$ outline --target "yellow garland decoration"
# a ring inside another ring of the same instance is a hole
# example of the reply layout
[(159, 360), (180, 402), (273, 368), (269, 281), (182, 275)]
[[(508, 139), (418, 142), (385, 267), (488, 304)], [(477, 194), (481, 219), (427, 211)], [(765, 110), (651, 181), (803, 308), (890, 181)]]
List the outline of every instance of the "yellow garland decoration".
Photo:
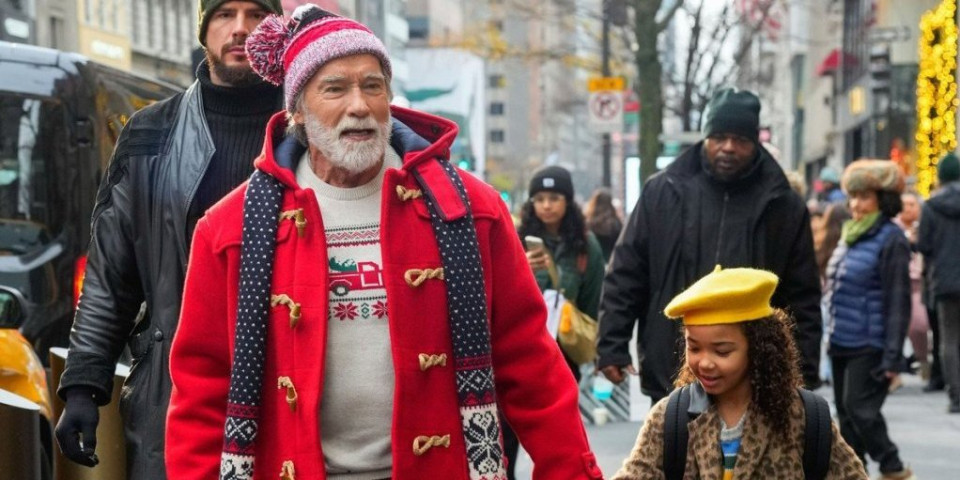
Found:
[(937, 165), (940, 158), (957, 147), (956, 117), (958, 104), (956, 73), (958, 46), (958, 27), (955, 20), (957, 0), (944, 0), (937, 8), (924, 14), (920, 23), (921, 37), (919, 43), (919, 72), (917, 80), (917, 110), (916, 145), (917, 189), (924, 197), (928, 197), (935, 182)]

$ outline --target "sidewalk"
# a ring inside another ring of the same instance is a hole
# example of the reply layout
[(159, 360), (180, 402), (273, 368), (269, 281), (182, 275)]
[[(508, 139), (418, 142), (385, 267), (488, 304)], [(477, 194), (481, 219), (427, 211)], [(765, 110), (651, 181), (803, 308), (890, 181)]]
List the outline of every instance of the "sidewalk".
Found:
[[(893, 441), (899, 446), (902, 458), (913, 468), (918, 480), (957, 480), (960, 476), (960, 415), (946, 414), (947, 400), (945, 392), (923, 393), (921, 381), (916, 376), (903, 375), (904, 387), (889, 396), (883, 409)], [(642, 424), (635, 422), (611, 423), (601, 426), (587, 426), (588, 434), (599, 464), (606, 477), (611, 477), (618, 469), (632, 448)], [(531, 478), (532, 463), (525, 452), (521, 451), (517, 466), (517, 480), (527, 480)], [(832, 389), (824, 388), (816, 391), (832, 402)], [(870, 477), (875, 478), (878, 474), (875, 463), (870, 462)], [(649, 399), (644, 399), (641, 406), (645, 412), (649, 408)]]

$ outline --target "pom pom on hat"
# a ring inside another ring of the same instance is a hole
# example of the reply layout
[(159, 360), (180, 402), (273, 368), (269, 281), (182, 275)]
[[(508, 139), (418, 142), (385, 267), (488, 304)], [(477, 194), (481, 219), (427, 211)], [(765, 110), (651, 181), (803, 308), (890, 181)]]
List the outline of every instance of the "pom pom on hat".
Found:
[(271, 15), (264, 19), (248, 38), (245, 45), (245, 50), (252, 69), (266, 81), (278, 86), (282, 84), (284, 79), (283, 55), (291, 36), (292, 29), (285, 25), (282, 17), (278, 15)]
[(714, 271), (700, 279), (690, 287), (676, 296), (667, 306), (664, 311), (666, 316), (673, 319), (682, 318), (684, 325), (710, 325), (738, 323), (766, 318), (772, 315), (775, 309), (769, 304), (779, 280), (775, 274), (762, 270), (746, 268), (736, 268), (724, 270), (718, 265)]

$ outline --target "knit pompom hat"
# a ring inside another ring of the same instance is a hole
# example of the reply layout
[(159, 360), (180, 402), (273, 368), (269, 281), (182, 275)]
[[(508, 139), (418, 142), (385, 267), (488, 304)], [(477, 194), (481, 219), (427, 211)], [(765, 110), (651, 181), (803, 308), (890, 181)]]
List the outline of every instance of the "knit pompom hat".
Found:
[(842, 188), (848, 194), (852, 194), (871, 190), (879, 192), (886, 191), (897, 193), (902, 193), (905, 187), (905, 180), (898, 166), (890, 160), (862, 159), (853, 162), (845, 169), (842, 180)]
[(326, 63), (339, 58), (360, 54), (371, 54), (379, 59), (388, 84), (392, 75), (391, 64), (384, 44), (363, 24), (328, 12), (313, 4), (305, 4), (295, 10), (289, 22), (285, 22), (281, 16), (272, 15), (265, 19), (247, 39), (245, 48), (253, 70), (267, 81), (276, 85), (284, 84), (285, 109), (291, 113), (295, 107), (294, 102), (298, 94), (318, 70)]

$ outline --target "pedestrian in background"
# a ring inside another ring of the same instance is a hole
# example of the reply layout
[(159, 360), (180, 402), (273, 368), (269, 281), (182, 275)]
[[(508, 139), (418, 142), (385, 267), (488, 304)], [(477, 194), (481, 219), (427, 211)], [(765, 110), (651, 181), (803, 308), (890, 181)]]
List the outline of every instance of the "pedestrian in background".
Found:
[(919, 250), (933, 266), (932, 276), (939, 329), (941, 364), (943, 378), (946, 384), (949, 401), (948, 412), (960, 414), (960, 250), (955, 246), (960, 235), (960, 160), (952, 153), (945, 156), (938, 164), (939, 191), (923, 205), (920, 227)]
[(284, 85), (285, 112), (274, 116), (266, 129), (265, 146), (250, 181), (228, 195), (198, 223), (184, 291), (183, 314), (171, 354), (172, 393), (168, 420), (166, 461), (171, 477), (178, 480), (331, 478), (475, 480), (504, 477), (500, 414), (515, 428), (535, 463), (535, 480), (595, 480), (603, 477), (589, 448), (577, 402), (577, 387), (546, 327), (546, 310), (503, 201), (494, 189), (452, 165), (447, 157), (458, 127), (450, 120), (390, 105), (392, 69), (385, 45), (364, 25), (309, 4), (297, 8), (290, 20), (271, 15), (246, 41), (254, 69), (272, 83)]
[(912, 472), (902, 462), (897, 447), (889, 438), (886, 422), (881, 412), (891, 381), (901, 371), (903, 344), (910, 321), (911, 307), (909, 267), (910, 249), (907, 239), (892, 220), (900, 211), (904, 179), (895, 163), (884, 160), (859, 160), (849, 164), (841, 181), (848, 196), (852, 219), (844, 223), (841, 241), (834, 251), (827, 270), (828, 307), (833, 321), (830, 343), (830, 357), (832, 361), (834, 396), (842, 435), (866, 465), (866, 454), (879, 463), (882, 480), (901, 480), (913, 478)]
[(830, 292), (827, 288), (826, 273), (828, 263), (842, 236), (842, 225), (851, 218), (849, 211), (843, 202), (827, 204), (819, 230), (815, 230), (814, 234), (815, 252), (823, 290), (823, 299), (821, 303), (821, 311), (823, 318), (824, 329), (821, 352), (820, 376), (823, 381), (833, 384), (833, 374), (828, 354), (829, 350), (829, 340), (833, 324), (833, 319), (828, 308)]
[(924, 260), (916, 246), (919, 236), (919, 229), (923, 199), (916, 191), (907, 191), (901, 197), (903, 208), (899, 215), (895, 218), (895, 222), (904, 232), (911, 247), (910, 271), (911, 287), (911, 319), (908, 331), (908, 335), (913, 351), (913, 357), (918, 365), (920, 377), (925, 381), (929, 380), (930, 374), (929, 347), (929, 321), (926, 307), (923, 301), (923, 282)]
[(810, 216), (802, 198), (792, 190), (782, 169), (759, 143), (760, 100), (752, 92), (723, 88), (712, 97), (703, 115), (703, 140), (685, 151), (674, 162), (647, 182), (615, 247), (604, 281), (599, 320), (598, 367), (614, 383), (623, 382), (625, 372), (635, 372), (628, 346), (636, 327), (642, 391), (655, 403), (670, 393), (679, 364), (680, 333), (676, 324), (661, 314), (668, 301), (718, 265), (761, 268), (774, 272), (781, 280), (771, 300), (777, 308), (789, 308), (798, 323), (794, 333), (801, 352), (801, 366), (805, 383), (812, 387), (820, 384), (818, 368), (821, 336), (820, 290), (810, 227)]
[[(528, 191), (529, 197), (522, 207), (520, 225), (518, 231), (521, 239), (531, 236), (542, 239), (544, 248), (535, 248), (527, 242), (527, 261), (534, 274), (541, 292), (547, 289), (555, 289), (569, 299), (583, 312), (592, 318), (596, 319), (605, 262), (601, 246), (596, 236), (589, 230), (582, 209), (575, 203), (573, 183), (569, 171), (559, 166), (547, 166), (535, 172), (529, 184)], [(504, 429), (505, 452), (508, 458), (508, 479), (515, 480), (514, 472), (519, 444), (513, 431), (507, 425)], [(564, 351), (563, 356), (577, 382), (581, 379), (580, 367)], [(551, 262), (555, 266), (561, 285), (553, 285), (549, 272)]]
[[(522, 207), (521, 222), (518, 232), (522, 240), (529, 235), (543, 240), (546, 249), (531, 249), (528, 244), (527, 261), (535, 276), (541, 291), (552, 288), (556, 289), (575, 304), (580, 311), (596, 319), (605, 264), (600, 243), (592, 232), (588, 229), (581, 209), (574, 199), (574, 190), (570, 172), (560, 166), (547, 166), (535, 172), (529, 184), (529, 198)], [(560, 285), (553, 285), (547, 270), (552, 261), (558, 271)], [(579, 367), (565, 353), (564, 355), (577, 381), (581, 376)]]
[(616, 241), (620, 234), (623, 224), (612, 202), (612, 196), (609, 190), (605, 188), (599, 188), (593, 194), (584, 207), (584, 214), (588, 227), (600, 244), (605, 264), (609, 259)]
[(199, 5), (198, 38), (206, 53), (206, 61), (199, 66), (198, 79), (183, 93), (147, 107), (135, 114), (123, 129), (102, 182), (92, 218), (91, 235), (82, 292), (71, 332), (69, 354), (57, 393), (66, 403), (55, 433), (61, 449), (68, 459), (87, 466), (95, 466), (96, 430), (99, 419), (98, 408), (110, 402), (116, 362), (127, 345), (134, 360), (119, 403), (125, 424), (128, 479), (164, 479), (164, 427), (171, 386), (168, 365), (170, 346), (178, 324), (184, 276), (194, 227), (205, 211), (243, 181), (253, 172), (252, 158), (262, 150), (263, 131), (271, 115), (282, 107), (282, 89), (262, 81), (252, 70), (243, 46), (248, 35), (269, 13), (281, 13), (280, 0), (223, 1), (203, 0)]
[(792, 190), (798, 194), (802, 198), (806, 198), (806, 185), (801, 174), (796, 171), (786, 171), (785, 175)]
[(820, 171), (819, 179), (821, 186), (821, 191), (819, 196), (821, 201), (827, 203), (843, 203), (847, 198), (841, 188), (840, 174), (835, 168), (827, 166)]
[[(751, 269), (718, 269), (705, 277), (671, 300), (664, 313), (671, 318), (682, 318), (686, 346), (675, 386), (689, 390), (689, 408), (681, 413), (684, 420), (697, 416), (687, 424), (688, 438), (685, 458), (677, 459), (684, 468), (683, 478), (740, 479), (804, 479), (804, 442), (807, 435), (804, 402), (797, 390), (802, 384), (798, 366), (798, 352), (792, 336), (790, 319), (784, 311), (770, 307), (770, 300), (779, 279), (770, 272)], [(668, 472), (665, 435), (667, 405), (672, 396), (659, 401), (647, 416), (633, 450), (612, 480), (663, 480)], [(826, 479), (866, 480), (867, 476), (859, 459), (831, 421), (830, 458)]]

